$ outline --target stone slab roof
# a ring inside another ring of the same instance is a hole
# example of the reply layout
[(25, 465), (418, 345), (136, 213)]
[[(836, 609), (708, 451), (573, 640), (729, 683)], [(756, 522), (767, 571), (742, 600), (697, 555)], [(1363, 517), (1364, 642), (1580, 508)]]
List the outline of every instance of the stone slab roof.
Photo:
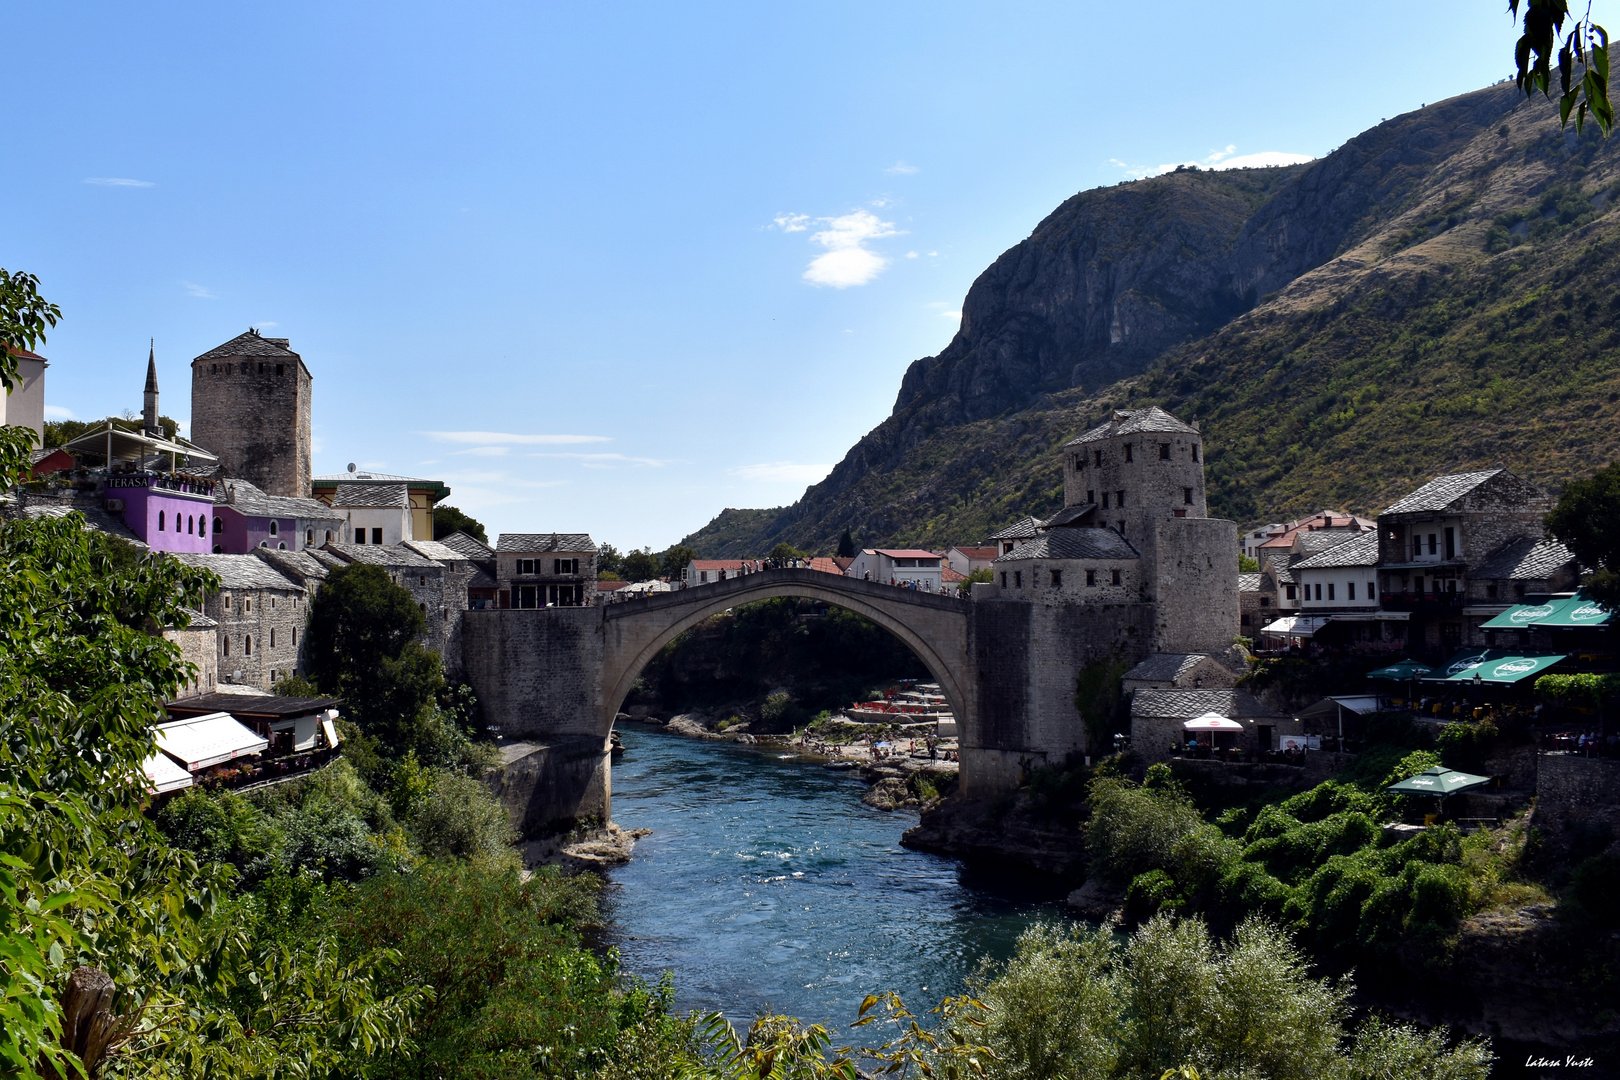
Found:
[(1194, 428), (1156, 406), (1138, 410), (1117, 410), (1109, 421), (1090, 430), (1064, 445), (1073, 446), (1124, 435), (1153, 432), (1199, 434)]
[(309, 549), (301, 551), (255, 548), (252, 554), (273, 566), (280, 572), (289, 577), (306, 583), (324, 581), (331, 569), (319, 556), (317, 550)]
[(1233, 719), (1285, 719), (1264, 706), (1247, 691), (1239, 689), (1219, 689), (1201, 690), (1170, 689), (1164, 690), (1145, 689), (1136, 691), (1132, 699), (1131, 712), (1132, 717), (1148, 717), (1187, 720), (1212, 712)]
[(1262, 575), (1258, 572), (1246, 572), (1238, 574), (1238, 592), (1258, 592), (1260, 588)]
[(333, 498), (332, 507), (346, 509), (369, 508), (404, 508), (410, 506), (406, 484), (360, 484), (340, 483)]
[(426, 540), (408, 540), (401, 542), (403, 546), (426, 558), (442, 562), (462, 562), (469, 561), (470, 557), (441, 542)]
[(1068, 527), (1092, 527), (1078, 525), (1083, 521), (1095, 513), (1098, 509), (1096, 504), (1083, 504), (1065, 507), (1044, 523), (1046, 529)]
[(523, 534), (511, 533), (498, 536), (497, 550), (503, 552), (536, 552), (547, 551), (570, 552), (594, 552), (598, 550), (588, 534), (559, 533), (541, 534)]
[(358, 545), (333, 542), (326, 545), (324, 550), (331, 552), (350, 563), (366, 563), (394, 568), (406, 567), (417, 568), (442, 568), (442, 564), (421, 555), (402, 545)]
[(1363, 535), (1377, 536), (1376, 532), (1369, 534), (1356, 533), (1344, 530), (1332, 531), (1303, 531), (1295, 533), (1289, 549), (1292, 554), (1310, 556), (1347, 543)]
[(211, 570), (220, 577), (224, 589), (273, 589), (291, 591), (303, 591), (300, 585), (257, 556), (245, 554), (216, 554), (168, 553), (174, 558), (190, 565)]
[(44, 504), (31, 502), (22, 511), (25, 516), (31, 518), (60, 518), (76, 512), (83, 515), (86, 527), (115, 536), (145, 549), (147, 545), (124, 523), (121, 516), (107, 511), (99, 505), (79, 505), (71, 503), (57, 504)]
[(311, 477), (312, 483), (337, 484), (352, 482), (373, 483), (384, 483), (397, 482), (423, 484), (436, 484), (440, 482), (423, 478), (392, 474), (368, 470), (316, 475)]
[(179, 630), (177, 629), (198, 630), (216, 629), (219, 625), (217, 621), (203, 613), (194, 609), (187, 608), (186, 611), (189, 616), (189, 623), (185, 628), (173, 627), (168, 627), (164, 629)]
[(1575, 562), (1575, 555), (1559, 541), (1530, 538), (1521, 538), (1510, 541), (1491, 554), (1483, 564), (1471, 572), (1471, 576), (1486, 579), (1543, 580), (1552, 578), (1563, 568)]
[(467, 588), (493, 589), (498, 588), (498, 581), (492, 576), (480, 565), (474, 563), (475, 569), (467, 583)]
[(1025, 516), (1007, 527), (993, 534), (987, 539), (994, 540), (1014, 540), (1031, 538), (1037, 535), (1043, 524), (1040, 520), (1030, 516)]
[(330, 570), (347, 565), (346, 561), (331, 552), (321, 549), (306, 549), (306, 553)]
[(216, 490), (215, 504), (230, 506), (245, 515), (261, 517), (290, 518), (332, 521), (341, 521), (343, 516), (325, 503), (314, 499), (271, 495), (246, 480), (227, 478)]
[(1020, 544), (1011, 552), (995, 560), (997, 563), (1038, 559), (1081, 559), (1129, 560), (1139, 558), (1139, 553), (1124, 537), (1110, 529), (1089, 529), (1077, 528), (1054, 530)]
[(458, 552), (461, 558), (490, 560), (495, 557), (495, 551), (486, 544), (466, 532), (458, 530), (437, 542)]
[[(1345, 534), (1350, 538), (1293, 564), (1293, 570), (1308, 569), (1367, 567), (1377, 566), (1379, 559), (1379, 534), (1375, 531), (1358, 534)], [(1335, 535), (1331, 534), (1309, 534), (1314, 535)]]
[(301, 359), (298, 354), (289, 349), (290, 339), (262, 337), (254, 330), (250, 330), (196, 357), (193, 362), (205, 360), (247, 356), (283, 359)]
[(1172, 681), (1189, 672), (1210, 657), (1202, 652), (1192, 654), (1153, 654), (1122, 675), (1124, 680), (1155, 681)]
[(1437, 477), (1383, 510), (1382, 514), (1444, 511), (1487, 481), (1505, 471), (1499, 468), (1482, 472), (1453, 474)]

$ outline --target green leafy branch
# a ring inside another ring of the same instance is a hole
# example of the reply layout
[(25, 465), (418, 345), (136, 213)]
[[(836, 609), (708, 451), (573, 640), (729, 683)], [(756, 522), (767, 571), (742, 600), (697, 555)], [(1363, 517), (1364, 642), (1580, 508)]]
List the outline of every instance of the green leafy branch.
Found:
[[(1567, 0), (1524, 0), (1523, 31), (1515, 47), (1516, 85), (1530, 97), (1537, 89), (1550, 99), (1552, 95), (1552, 70), (1556, 63), (1560, 95), (1559, 100), (1561, 123), (1567, 125), (1573, 110), (1578, 133), (1589, 113), (1606, 136), (1615, 122), (1608, 91), (1609, 73), (1609, 40), (1604, 28), (1592, 21), (1589, 3), (1584, 17), (1571, 18)], [(1521, 0), (1509, 0), (1510, 15), (1518, 19)]]

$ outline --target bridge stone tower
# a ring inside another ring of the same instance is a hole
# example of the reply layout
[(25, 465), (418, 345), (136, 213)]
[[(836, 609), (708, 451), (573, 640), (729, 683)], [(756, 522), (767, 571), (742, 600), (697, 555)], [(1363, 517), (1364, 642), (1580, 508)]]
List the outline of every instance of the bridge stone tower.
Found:
[(273, 496), (309, 497), (311, 472), (312, 376), (287, 339), (262, 337), (255, 329), (245, 333), (193, 359), (191, 432), (193, 441), (218, 456), (221, 476), (246, 479)]

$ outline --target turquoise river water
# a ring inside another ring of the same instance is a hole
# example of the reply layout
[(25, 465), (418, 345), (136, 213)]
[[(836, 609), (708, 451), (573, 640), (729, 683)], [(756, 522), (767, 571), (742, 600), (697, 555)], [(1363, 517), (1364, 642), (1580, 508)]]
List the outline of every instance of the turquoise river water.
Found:
[(954, 992), (983, 955), (1004, 959), (1020, 932), (1037, 919), (1064, 919), (1060, 896), (1049, 885), (974, 873), (954, 859), (910, 851), (898, 845), (902, 832), (916, 822), (916, 813), (875, 811), (860, 802), (865, 786), (856, 778), (780, 752), (688, 739), (634, 723), (619, 728), (627, 753), (613, 765), (613, 818), (623, 827), (655, 830), (637, 844), (632, 862), (610, 873), (607, 942), (620, 948), (624, 969), (654, 979), (666, 968), (675, 972), (678, 1009), (720, 1010), (740, 1024), (761, 1012), (779, 1012), (830, 1025), (848, 1024), (866, 993), (895, 989), (919, 1013)]

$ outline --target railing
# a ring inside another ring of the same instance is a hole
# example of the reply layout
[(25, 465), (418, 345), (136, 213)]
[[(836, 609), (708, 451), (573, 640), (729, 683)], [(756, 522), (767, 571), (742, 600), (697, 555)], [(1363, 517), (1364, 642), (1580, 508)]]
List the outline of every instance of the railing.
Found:
[(122, 473), (106, 475), (105, 484), (106, 489), (125, 489), (140, 488), (157, 489), (212, 498), (215, 493), (215, 482), (204, 478), (156, 473)]
[(270, 783), (306, 775), (322, 767), (338, 756), (338, 750), (324, 749), (315, 751), (297, 752), (280, 757), (254, 762), (239, 761), (216, 767), (194, 778), (196, 785), (207, 790), (223, 789), (240, 790), (264, 786)]

